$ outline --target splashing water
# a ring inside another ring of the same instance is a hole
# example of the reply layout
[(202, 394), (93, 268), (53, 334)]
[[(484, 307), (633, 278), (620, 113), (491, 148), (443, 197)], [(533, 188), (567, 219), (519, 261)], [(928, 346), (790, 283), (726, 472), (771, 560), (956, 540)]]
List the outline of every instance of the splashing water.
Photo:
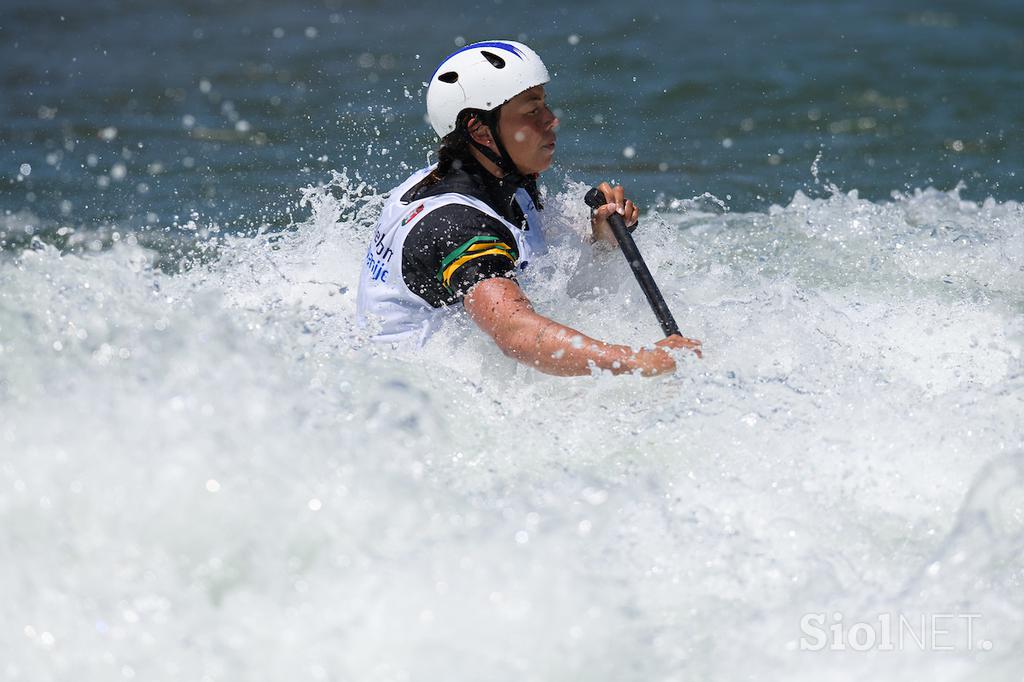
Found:
[[(155, 269), (153, 252), (125, 242), (95, 254), (65, 255), (39, 243), (0, 260), (0, 593), (6, 611), (0, 639), (0, 672), (8, 679), (289, 679), (358, 680), (887, 679), (1012, 679), (1022, 664), (1024, 509), (1022, 457), (1024, 211), (1017, 203), (974, 203), (930, 189), (876, 204), (839, 191), (750, 214), (702, 210), (703, 202), (679, 202), (645, 216), (637, 239), (685, 334), (704, 340), (705, 360), (683, 358), (677, 375), (659, 380), (624, 377), (549, 378), (511, 363), (459, 313), (419, 352), (373, 346), (354, 324), (355, 283), (383, 195), (342, 173), (302, 194), (311, 218), (282, 232), (226, 240), (218, 260), (172, 276)], [(580, 184), (548, 196), (551, 255), (522, 285), (541, 312), (603, 339), (638, 344), (656, 341), (658, 328), (618, 254), (591, 255), (577, 233), (586, 220)], [(848, 633), (885, 615), (976, 614), (968, 642), (960, 618), (940, 642), (954, 651), (911, 645), (867, 652), (833, 648), (833, 625), (822, 650), (800, 625), (807, 614), (839, 615)]]

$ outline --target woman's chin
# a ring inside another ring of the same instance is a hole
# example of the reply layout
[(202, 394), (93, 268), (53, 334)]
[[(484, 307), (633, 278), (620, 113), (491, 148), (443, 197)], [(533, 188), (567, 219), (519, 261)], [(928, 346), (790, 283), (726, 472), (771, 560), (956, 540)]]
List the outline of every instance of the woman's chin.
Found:
[(543, 148), (527, 162), (522, 163), (513, 159), (518, 170), (524, 175), (533, 175), (538, 174), (546, 170), (552, 165), (553, 161), (554, 149), (553, 148)]
[(549, 169), (553, 162), (554, 149), (552, 148), (540, 156), (535, 167), (534, 173), (539, 173)]

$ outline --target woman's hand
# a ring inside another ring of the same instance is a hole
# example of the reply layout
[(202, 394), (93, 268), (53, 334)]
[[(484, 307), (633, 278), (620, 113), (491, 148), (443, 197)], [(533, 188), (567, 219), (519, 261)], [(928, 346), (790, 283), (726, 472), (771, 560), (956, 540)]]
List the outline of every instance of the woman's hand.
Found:
[(633, 202), (625, 198), (624, 189), (620, 186), (611, 186), (607, 181), (598, 185), (606, 200), (606, 204), (593, 211), (591, 221), (594, 241), (604, 241), (617, 248), (618, 244), (607, 218), (614, 213), (621, 215), (628, 229), (632, 232), (638, 221), (639, 209)]
[(667, 350), (678, 349), (692, 350), (698, 357), (702, 357), (701, 344), (699, 340), (684, 337), (680, 335), (673, 335), (657, 342), (654, 349), (643, 349), (637, 352), (635, 358), (635, 369), (645, 376), (651, 376), (673, 372), (676, 368), (675, 360)]

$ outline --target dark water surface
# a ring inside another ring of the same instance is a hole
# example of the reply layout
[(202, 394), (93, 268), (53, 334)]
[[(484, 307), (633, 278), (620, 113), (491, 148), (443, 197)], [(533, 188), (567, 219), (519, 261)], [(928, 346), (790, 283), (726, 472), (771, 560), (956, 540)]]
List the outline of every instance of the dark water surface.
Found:
[(1007, 0), (874, 2), (659, 2), (628, 4), (497, 2), (430, 4), (383, 2), (132, 2), (4, 2), (0, 20), (0, 211), (7, 214), (4, 241), (15, 245), (30, 231), (59, 242), (57, 233), (138, 230), (190, 240), (188, 221), (244, 232), (264, 224), (287, 225), (299, 187), (327, 179), (329, 169), (349, 169), (379, 188), (390, 187), (407, 169), (422, 166), (435, 142), (423, 115), (423, 83), (442, 56), (467, 40), (507, 37), (525, 40), (542, 55), (554, 74), (548, 97), (562, 116), (561, 146), (545, 181), (619, 179), (645, 204), (712, 193), (733, 210), (763, 209), (770, 203), (787, 203), (796, 190), (821, 195), (827, 181), (875, 200), (916, 187), (950, 188), (963, 181), (965, 198), (1019, 199), (1024, 191), (1020, 127), (1024, 110), (1024, 4)]

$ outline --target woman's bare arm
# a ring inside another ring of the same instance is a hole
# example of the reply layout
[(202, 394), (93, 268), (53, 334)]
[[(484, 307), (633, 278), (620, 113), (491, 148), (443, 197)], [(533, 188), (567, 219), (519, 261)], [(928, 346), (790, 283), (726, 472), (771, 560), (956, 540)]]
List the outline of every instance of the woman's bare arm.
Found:
[(475, 284), (464, 299), (464, 306), (471, 319), (487, 334), (506, 355), (548, 374), (570, 376), (590, 374), (592, 364), (616, 374), (638, 371), (647, 377), (675, 370), (675, 362), (666, 349), (675, 348), (688, 348), (700, 355), (700, 342), (675, 335), (657, 342), (655, 349), (635, 349), (629, 346), (608, 343), (592, 338), (537, 313), (516, 282), (508, 278), (494, 277)]

